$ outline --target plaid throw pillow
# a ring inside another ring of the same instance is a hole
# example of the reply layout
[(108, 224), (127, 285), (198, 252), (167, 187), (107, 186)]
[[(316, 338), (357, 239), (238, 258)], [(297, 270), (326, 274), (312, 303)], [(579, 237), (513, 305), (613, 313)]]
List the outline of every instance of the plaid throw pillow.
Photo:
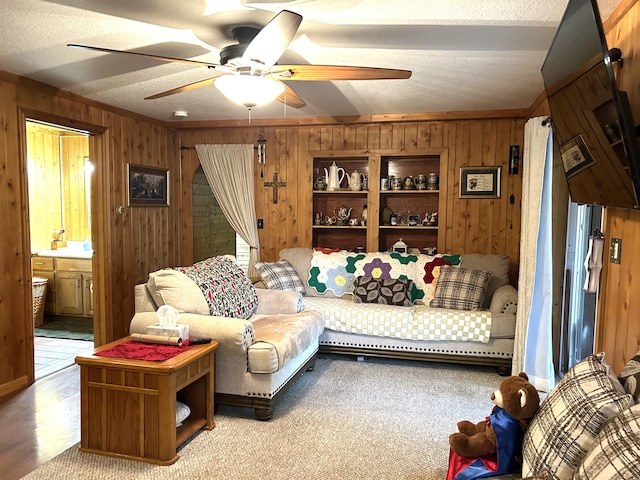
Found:
[(633, 403), (631, 396), (626, 393), (602, 353), (589, 356), (571, 368), (543, 402), (525, 433), (523, 444), (523, 477), (538, 476), (557, 479), (570, 478), (591, 449), (599, 432), (607, 420), (619, 414)]
[(475, 270), (467, 269), (455, 266), (441, 266), (434, 297), (430, 302), (430, 306), (436, 308), (443, 308), (461, 310), (480, 310), (483, 304), (488, 284), (492, 273), (479, 270)]
[(411, 293), (413, 282), (409, 280), (401, 279), (379, 279), (362, 276), (358, 277), (353, 299), (353, 303), (374, 303), (390, 305), (408, 306), (412, 306)]
[(305, 296), (305, 286), (294, 267), (284, 259), (274, 263), (262, 262), (256, 262), (255, 267), (266, 287), (270, 289), (293, 291)]
[(573, 480), (587, 480), (640, 479), (640, 405), (634, 405), (606, 423), (596, 438), (595, 446), (591, 449), (584, 461), (579, 467), (574, 475)]
[(640, 403), (640, 352), (638, 352), (625, 366), (620, 374), (619, 379), (623, 385), (626, 392), (630, 394), (634, 397), (635, 403)]

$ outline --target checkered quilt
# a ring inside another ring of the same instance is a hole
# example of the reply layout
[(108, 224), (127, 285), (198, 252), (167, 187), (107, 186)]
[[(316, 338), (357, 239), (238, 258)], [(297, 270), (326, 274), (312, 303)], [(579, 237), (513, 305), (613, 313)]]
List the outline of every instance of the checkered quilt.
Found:
[(304, 298), (304, 308), (321, 312), (325, 321), (325, 329), (343, 332), (416, 340), (442, 340), (471, 341), (489, 343), (492, 318), (490, 311), (465, 311), (430, 308), (424, 304), (411, 307), (401, 307), (378, 304), (354, 303), (347, 299), (308, 297)]

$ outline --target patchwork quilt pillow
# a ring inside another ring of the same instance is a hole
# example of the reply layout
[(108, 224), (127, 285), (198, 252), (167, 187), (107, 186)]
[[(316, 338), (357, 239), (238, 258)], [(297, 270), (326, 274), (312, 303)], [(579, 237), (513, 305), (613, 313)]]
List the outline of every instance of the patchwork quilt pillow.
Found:
[(201, 290), (209, 306), (210, 314), (214, 316), (231, 317), (246, 319), (251, 318), (257, 307), (257, 294), (251, 281), (237, 264), (232, 259), (220, 256), (207, 259), (188, 267), (175, 267), (175, 269), (185, 274), (196, 283)]
[(269, 289), (292, 291), (305, 295), (305, 286), (294, 267), (287, 260), (281, 260), (275, 263), (261, 262), (255, 262), (255, 267), (266, 287)]
[(633, 404), (632, 396), (626, 393), (611, 368), (603, 353), (588, 356), (582, 361), (572, 367), (543, 402), (525, 433), (523, 444), (523, 477), (532, 476), (540, 476), (544, 478), (570, 478), (591, 449), (600, 431), (607, 420), (615, 416)]
[(606, 423), (596, 438), (595, 445), (589, 452), (585, 459), (575, 472), (572, 480), (609, 480), (640, 479), (640, 405), (634, 405)]
[(480, 310), (483, 304), (491, 273), (483, 271), (450, 266), (441, 266), (440, 273), (437, 283), (434, 297), (431, 301), (430, 306), (436, 308), (443, 308), (459, 310)]
[(376, 279), (372, 277), (358, 277), (353, 299), (354, 303), (374, 303), (390, 305), (411, 306), (412, 304), (411, 296), (412, 282), (404, 279)]

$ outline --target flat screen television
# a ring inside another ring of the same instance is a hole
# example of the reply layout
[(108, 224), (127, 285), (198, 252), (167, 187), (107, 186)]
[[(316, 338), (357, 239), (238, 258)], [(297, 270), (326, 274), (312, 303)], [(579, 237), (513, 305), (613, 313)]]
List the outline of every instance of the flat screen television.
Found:
[(638, 208), (640, 191), (640, 151), (636, 129), (626, 92), (618, 90), (612, 64), (618, 51), (610, 50), (607, 44), (596, 0), (570, 0), (542, 67), (542, 75), (549, 104), (555, 140), (559, 148), (572, 202), (624, 208)]

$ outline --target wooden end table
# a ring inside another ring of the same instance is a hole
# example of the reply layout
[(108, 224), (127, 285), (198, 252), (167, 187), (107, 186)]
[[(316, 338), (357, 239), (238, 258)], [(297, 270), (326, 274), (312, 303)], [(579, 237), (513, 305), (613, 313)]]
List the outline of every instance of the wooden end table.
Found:
[[(214, 429), (214, 355), (219, 343), (213, 340), (210, 344), (197, 345), (170, 359), (162, 362), (127, 359), (99, 356), (94, 354), (130, 339), (126, 337), (95, 349), (93, 355), (76, 357), (75, 361), (80, 366), (81, 382), (81, 451), (165, 465), (171, 464), (178, 460), (177, 448), (200, 429)], [(177, 399), (189, 406), (192, 412), (180, 427), (176, 427), (176, 403)]]

